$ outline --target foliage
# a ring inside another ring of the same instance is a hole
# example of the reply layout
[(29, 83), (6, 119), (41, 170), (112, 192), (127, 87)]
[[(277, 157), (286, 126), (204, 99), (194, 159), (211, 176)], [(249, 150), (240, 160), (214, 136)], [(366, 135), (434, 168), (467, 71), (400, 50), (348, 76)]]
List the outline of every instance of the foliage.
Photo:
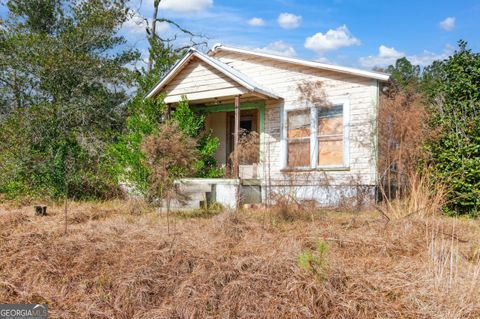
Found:
[[(113, 160), (110, 167), (110, 171), (118, 183), (126, 184), (142, 195), (148, 195), (151, 180), (149, 169), (146, 164), (145, 154), (141, 150), (141, 146), (144, 139), (151, 135), (158, 134), (157, 127), (165, 120), (167, 108), (161, 95), (150, 99), (144, 98), (148, 93), (170, 69), (175, 62), (185, 51), (181, 49), (175, 49), (169, 44), (157, 37), (149, 37), (149, 55), (152, 65), (147, 67), (143, 67), (138, 70), (135, 77), (135, 83), (137, 83), (137, 90), (134, 97), (127, 103), (127, 126), (115, 142), (110, 145), (109, 152)], [(186, 108), (184, 114), (180, 114), (182, 109), (178, 108), (176, 119), (188, 136), (197, 137), (203, 128), (205, 118), (191, 112), (185, 100)], [(210, 149), (215, 146), (215, 139), (208, 138), (199, 140), (200, 153), (207, 153), (205, 158), (209, 160)], [(197, 171), (204, 169), (205, 165), (196, 164)], [(200, 163), (202, 157), (195, 163)], [(213, 167), (217, 163), (213, 162)]]
[(429, 162), (435, 169), (433, 177), (440, 182), (449, 186), (447, 212), (454, 214), (467, 214), (477, 215), (480, 210), (480, 75), (480, 54), (472, 52), (464, 41), (460, 41), (458, 50), (445, 61), (438, 62), (425, 70), (425, 77), (429, 84), (426, 94), (429, 100), (433, 116), (430, 125), (431, 129), (438, 133), (426, 144), (430, 155)]
[(419, 65), (414, 65), (406, 58), (404, 57), (399, 59), (395, 62), (395, 66), (391, 65), (387, 67), (386, 72), (390, 73), (394, 84), (397, 88), (406, 91), (415, 90), (419, 83), (421, 72)]
[(122, 47), (126, 40), (117, 34), (119, 28), (126, 19), (127, 11), (123, 0), (104, 0), (69, 2), (58, 0), (11, 0), (6, 2), (10, 14), (0, 29), (0, 90), (2, 94), (0, 118), (0, 177), (0, 191), (12, 196), (28, 193), (57, 197), (67, 195), (78, 198), (110, 196), (116, 189), (115, 183), (106, 172), (107, 158), (104, 150), (123, 125), (123, 103), (127, 97), (125, 89), (131, 82), (131, 72), (126, 66), (138, 58), (138, 53)]
[(328, 262), (327, 257), (328, 247), (325, 241), (321, 240), (317, 240), (315, 246), (315, 250), (306, 249), (299, 255), (297, 260), (299, 267), (312, 274), (319, 280), (321, 281), (325, 280), (327, 276), (326, 272), (328, 268)]
[(141, 150), (141, 145), (145, 137), (155, 133), (164, 116), (165, 106), (162, 99), (144, 99), (142, 96), (138, 95), (130, 101), (128, 109), (130, 114), (127, 119), (127, 126), (125, 132), (118, 137), (118, 140), (108, 148), (113, 160), (109, 169), (119, 184), (125, 183), (130, 186), (134, 187), (135, 191), (141, 194), (146, 194), (149, 187), (149, 172), (148, 168), (145, 164), (145, 157)]
[(428, 131), (425, 127), (425, 123), (428, 119), (429, 115), (422, 100), (422, 95), (405, 89), (398, 89), (394, 88), (381, 96), (377, 122), (378, 132), (378, 166), (380, 179), (381, 193), (388, 198), (408, 196), (411, 183), (410, 178), (416, 174), (412, 174), (417, 170), (419, 162), (425, 157), (423, 147)]
[(186, 99), (182, 99), (171, 116), (173, 120), (177, 122), (179, 127), (183, 133), (192, 138), (197, 138), (197, 148), (200, 155), (194, 165), (196, 177), (219, 177), (223, 175), (223, 171), (216, 167), (215, 153), (219, 145), (219, 139), (213, 136), (211, 131), (205, 131), (205, 114), (201, 114), (196, 112), (190, 108)]
[[(386, 68), (392, 75), (393, 83), (385, 92), (384, 102), (380, 111), (380, 130), (391, 134), (387, 136), (381, 135), (380, 147), (389, 151), (382, 153), (380, 158), (387, 159), (383, 166), (386, 170), (393, 167), (396, 186), (410, 185), (409, 176), (415, 176), (414, 170), (420, 168), (420, 173), (427, 171), (435, 183), (448, 187), (443, 193), (446, 197), (445, 211), (451, 214), (463, 214), (478, 215), (480, 204), (480, 127), (479, 111), (480, 107), (480, 54), (472, 52), (464, 41), (460, 41), (458, 49), (448, 59), (434, 62), (422, 70), (404, 58), (398, 60), (395, 65)], [(428, 125), (419, 125), (419, 121)], [(387, 138), (382, 142), (383, 136)], [(386, 154), (387, 158), (381, 157)]]
[(112, 159), (109, 169), (110, 173), (115, 177), (117, 183), (126, 184), (133, 187), (135, 191), (141, 194), (147, 194), (149, 186), (149, 172), (148, 168), (145, 164), (145, 157), (141, 150), (141, 145), (144, 138), (149, 135), (154, 134), (159, 125), (164, 119), (165, 113), (167, 110), (162, 96), (158, 96), (153, 99), (146, 99), (145, 97), (148, 93), (159, 81), (174, 63), (182, 52), (177, 52), (172, 50), (160, 41), (151, 41), (149, 51), (152, 61), (152, 69), (149, 71), (146, 67), (141, 67), (135, 74), (135, 82), (137, 85), (137, 90), (134, 97), (129, 100), (127, 104), (126, 125), (125, 129), (119, 135), (116, 141), (109, 146), (108, 152)]
[(195, 139), (186, 135), (174, 121), (167, 121), (159, 125), (155, 133), (145, 137), (141, 145), (141, 149), (145, 157), (145, 163), (149, 170), (149, 186), (148, 193), (151, 198), (171, 198), (176, 195), (174, 182), (177, 179), (188, 176), (194, 169), (191, 164), (196, 158), (196, 143)]
[(167, 110), (162, 97), (146, 99), (139, 94), (130, 101), (128, 109), (130, 114), (127, 119), (127, 127), (124, 133), (118, 137), (118, 141), (109, 146), (113, 160), (110, 170), (119, 183), (125, 183), (134, 188), (138, 193), (147, 195), (152, 185), (149, 167), (146, 163), (145, 153), (140, 149), (143, 142), (153, 136), (158, 136), (158, 125), (162, 123), (174, 125), (187, 137), (191, 138), (196, 141), (193, 149), (196, 153), (195, 159), (190, 164), (193, 170), (189, 170), (190, 176), (207, 177), (219, 177), (222, 172), (217, 169), (214, 156), (217, 149), (219, 141), (209, 133), (204, 132), (204, 126), (205, 116), (192, 111), (186, 100), (182, 100), (171, 116), (171, 121), (164, 122)]

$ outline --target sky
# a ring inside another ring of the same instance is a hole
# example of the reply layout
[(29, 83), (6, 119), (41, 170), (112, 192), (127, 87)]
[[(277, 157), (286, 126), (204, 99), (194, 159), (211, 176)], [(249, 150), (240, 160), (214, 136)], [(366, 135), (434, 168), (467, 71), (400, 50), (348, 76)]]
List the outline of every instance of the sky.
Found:
[[(384, 0), (325, 0), (321, 1), (293, 0), (273, 0), (265, 1), (243, 0), (161, 0), (159, 16), (172, 19), (183, 27), (192, 31), (206, 36), (209, 48), (216, 43), (294, 57), (366, 69), (385, 66), (393, 63), (396, 59), (405, 56), (414, 63), (424, 66), (430, 64), (433, 60), (446, 58), (452, 53), (460, 39), (467, 40), (472, 49), (480, 52), (480, 0), (420, 0), (416, 1)], [(132, 45), (144, 52), (146, 48), (145, 33), (140, 18), (134, 18), (122, 30)], [(151, 17), (153, 0), (133, 0), (132, 6), (140, 16)], [(175, 33), (175, 28), (162, 23), (159, 28), (164, 37)]]
[[(217, 43), (264, 52), (365, 69), (369, 70), (375, 67), (384, 67), (395, 62), (399, 58), (405, 56), (413, 63), (425, 66), (435, 60), (447, 58), (456, 48), (459, 39), (466, 40), (474, 51), (480, 52), (480, 0), (267, 0), (162, 0), (158, 17), (171, 19), (183, 27), (197, 34), (203, 35), (207, 44), (200, 49), (206, 51)], [(128, 39), (128, 46), (140, 50), (145, 61), (148, 47), (143, 17), (151, 18), (153, 10), (153, 0), (130, 0), (129, 6), (133, 9), (134, 17), (123, 26), (121, 33)], [(175, 27), (162, 22), (158, 27), (161, 37), (170, 37), (178, 31)], [(188, 44), (188, 39), (180, 37), (177, 41), (178, 46)], [(5, 6), (0, 6), (0, 16), (7, 12)]]

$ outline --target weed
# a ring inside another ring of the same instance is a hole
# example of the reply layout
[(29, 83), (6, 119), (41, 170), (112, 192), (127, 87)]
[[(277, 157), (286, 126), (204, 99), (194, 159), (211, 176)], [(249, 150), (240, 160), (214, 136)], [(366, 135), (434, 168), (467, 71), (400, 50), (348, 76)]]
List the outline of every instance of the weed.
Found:
[(297, 260), (299, 267), (311, 274), (315, 276), (319, 281), (323, 281), (327, 278), (328, 262), (327, 256), (328, 248), (327, 243), (320, 239), (316, 241), (315, 250), (307, 249), (303, 250), (299, 256)]

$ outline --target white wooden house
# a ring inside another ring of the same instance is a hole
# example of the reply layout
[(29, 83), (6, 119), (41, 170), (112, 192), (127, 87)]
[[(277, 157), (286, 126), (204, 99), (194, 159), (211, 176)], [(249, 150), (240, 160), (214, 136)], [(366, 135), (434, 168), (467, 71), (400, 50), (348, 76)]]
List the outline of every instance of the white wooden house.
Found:
[[(148, 98), (154, 98), (163, 92), (165, 100), (172, 108), (185, 96), (191, 107), (208, 113), (206, 125), (220, 141), (216, 156), (219, 165), (228, 165), (231, 153), (238, 144), (238, 133), (240, 129), (259, 132), (259, 157), (255, 162), (244, 163), (233, 160), (233, 178), (183, 180), (185, 184), (201, 185), (203, 195), (226, 206), (235, 206), (240, 201), (245, 203), (264, 202), (283, 196), (314, 202), (318, 205), (332, 205), (342, 199), (362, 195), (372, 199), (377, 181), (377, 159), (376, 122), (381, 82), (389, 81), (389, 75), (381, 73), (274, 55), (220, 45), (216, 45), (206, 54), (192, 48), (148, 94)], [(310, 98), (302, 87), (313, 91), (314, 98)]]

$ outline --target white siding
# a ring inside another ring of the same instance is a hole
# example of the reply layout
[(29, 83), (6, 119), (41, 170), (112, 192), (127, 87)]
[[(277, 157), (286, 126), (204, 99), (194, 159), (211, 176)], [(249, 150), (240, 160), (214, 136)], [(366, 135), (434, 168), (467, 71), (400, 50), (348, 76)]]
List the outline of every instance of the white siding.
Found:
[(184, 94), (188, 99), (192, 101), (195, 100), (212, 98), (236, 95), (245, 93), (247, 91), (235, 82), (223, 74), (202, 61), (195, 58), (183, 69), (176, 76), (172, 81), (167, 84), (163, 90), (166, 94), (165, 103), (171, 103), (178, 102)]
[[(362, 77), (320, 70), (313, 68), (275, 61), (269, 59), (236, 53), (219, 51), (214, 57), (231, 66), (283, 98), (281, 101), (271, 100), (266, 101), (265, 126), (265, 166), (262, 173), (269, 179), (271, 184), (296, 183), (327, 183), (331, 185), (343, 185), (354, 181), (364, 185), (376, 185), (376, 129), (374, 124), (376, 119), (378, 99), (378, 90), (377, 81)], [(285, 112), (289, 110), (307, 107), (300, 100), (300, 93), (297, 88), (298, 84), (304, 81), (319, 81), (323, 82), (325, 92), (328, 100), (339, 100), (348, 101), (350, 110), (349, 127), (349, 164), (347, 170), (325, 171), (310, 171), (306, 173), (286, 173), (282, 170), (285, 166), (285, 157), (286, 145), (283, 134)]]

